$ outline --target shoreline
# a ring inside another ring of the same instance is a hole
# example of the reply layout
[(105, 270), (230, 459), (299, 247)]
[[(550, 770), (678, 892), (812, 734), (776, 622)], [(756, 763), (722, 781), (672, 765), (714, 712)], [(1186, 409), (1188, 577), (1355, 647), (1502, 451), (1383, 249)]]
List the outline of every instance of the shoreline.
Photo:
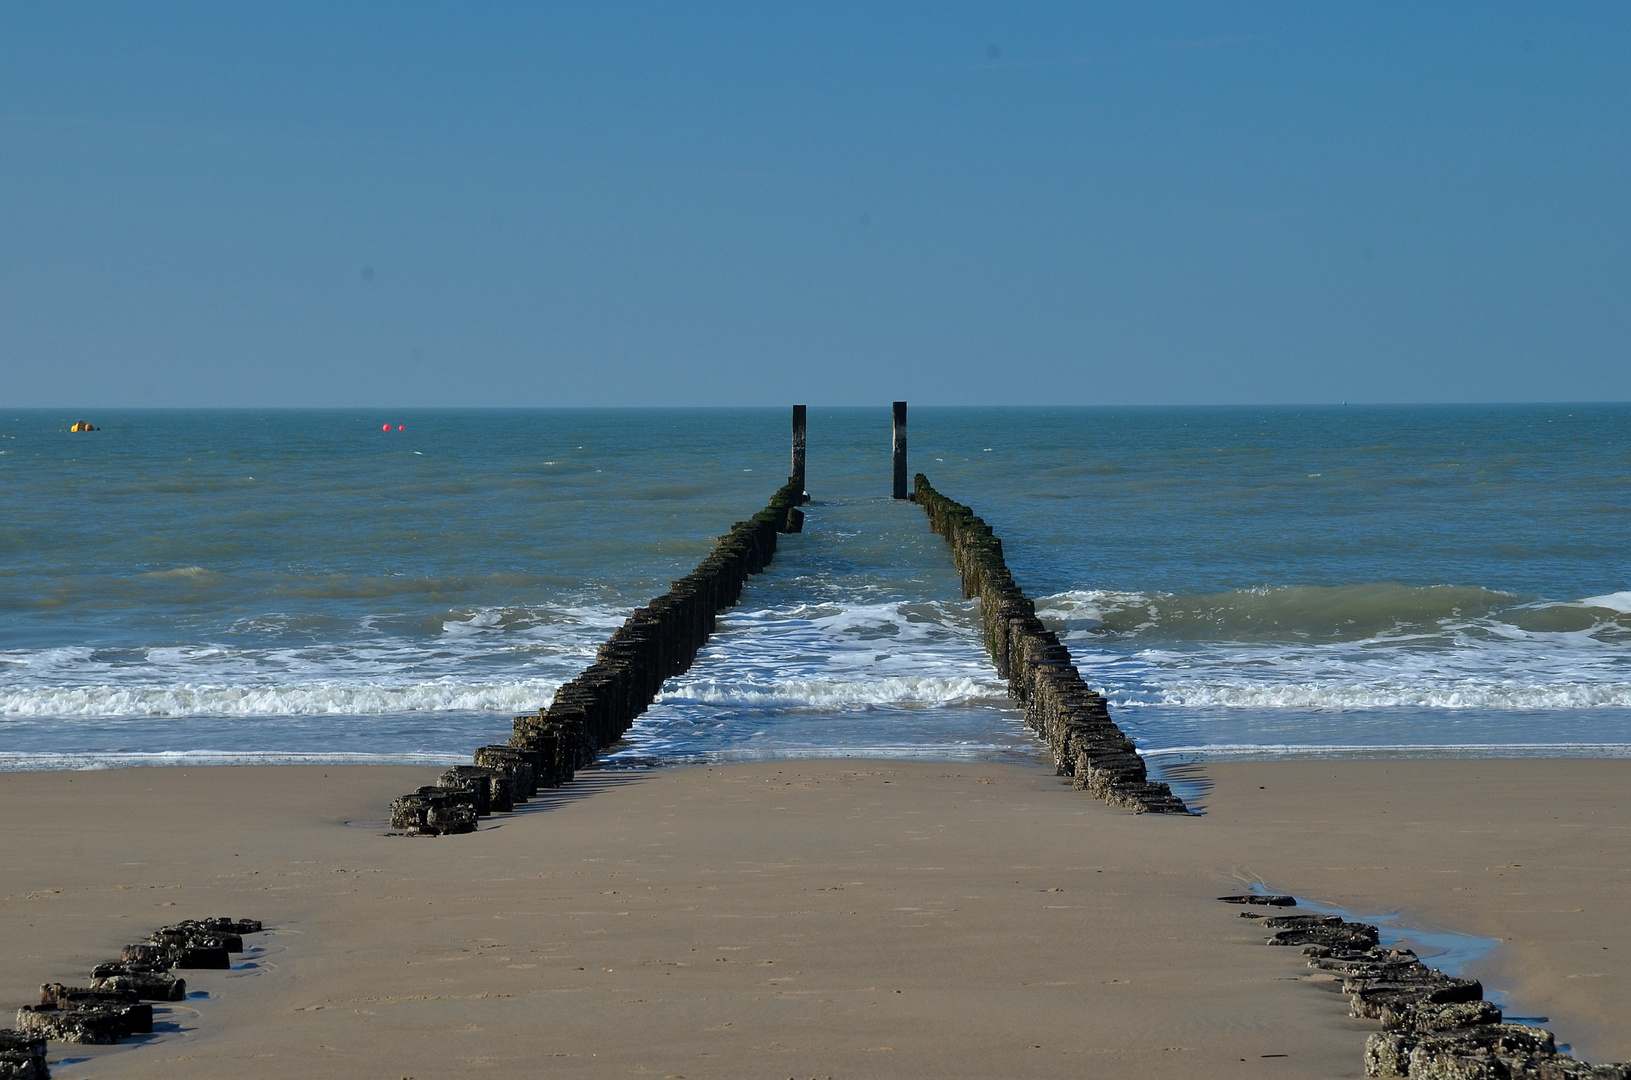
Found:
[[(1178, 771), (1215, 764), (1342, 761), (1631, 760), (1631, 743), (1606, 742), (1598, 743), (1552, 743), (1220, 746), (1137, 749), (1152, 771)], [(370, 753), (200, 750), (20, 753), (0, 753), (0, 773), (91, 772), (131, 768), (182, 768), (323, 766), (346, 767), (445, 767), (469, 763), (468, 751), (413, 751)], [(710, 752), (687, 758), (640, 757), (638, 745), (614, 751), (619, 757), (599, 760), (586, 768), (609, 773), (752, 763), (825, 761), (913, 761), (965, 765), (988, 763), (1026, 765), (1053, 768), (1040, 741), (1030, 754), (993, 748), (958, 756), (933, 746), (880, 753), (877, 747), (860, 747), (850, 752), (828, 747)]]
[(366, 1063), (382, 1075), (438, 1075), (482, 1061), (504, 1073), (533, 1070), (543, 1056), (562, 1074), (734, 1074), (1049, 1075), (1067, 1063), (1091, 1074), (1133, 1068), (1174, 1076), (1358, 1076), (1368, 1022), (1348, 1019), (1343, 999), (1310, 985), (1296, 950), (1267, 949), (1217, 896), (1258, 881), (1313, 901), (1501, 940), (1471, 971), (1591, 1061), (1631, 1059), (1631, 1038), (1617, 1029), (1631, 1009), (1630, 933), (1618, 923), (1631, 895), (1631, 761), (1581, 758), (1206, 762), (1202, 818), (1137, 817), (1098, 804), (1037, 765), (847, 758), (592, 772), (465, 837), (382, 838), (389, 797), (434, 772), (402, 766), (263, 766), (0, 773), (0, 807), (17, 828), (3, 850), (6, 899), (0, 903), (0, 1004), (30, 1003), (42, 982), (72, 980), (160, 923), (212, 915), (263, 919), (268, 927), (266, 962), (257, 971), (202, 973), (180, 1028), (139, 1046), (52, 1048), (77, 1063), (56, 1075), (346, 1075)]

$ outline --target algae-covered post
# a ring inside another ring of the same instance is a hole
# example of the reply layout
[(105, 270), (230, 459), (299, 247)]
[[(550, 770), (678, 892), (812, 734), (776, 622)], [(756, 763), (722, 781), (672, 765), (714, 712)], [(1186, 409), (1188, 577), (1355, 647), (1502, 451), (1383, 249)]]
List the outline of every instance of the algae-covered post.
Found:
[(999, 673), (1010, 681), (1010, 694), (1025, 707), (1026, 722), (1050, 744), (1060, 773), (1075, 777), (1075, 785), (1117, 806), (1143, 813), (1188, 813), (1187, 807), (1163, 782), (1151, 782), (1134, 744), (1111, 720), (1105, 698), (1091, 690), (1082, 679), (1067, 647), (1036, 616), (1034, 602), (1018, 587), (1006, 565), (1001, 542), (990, 527), (969, 508), (935, 491), (923, 473), (916, 475), (915, 501), (927, 512), (933, 530), (945, 537), (962, 576), (965, 596), (979, 596), (987, 649)]
[(666, 678), (685, 672), (716, 627), (717, 614), (736, 602), (748, 577), (765, 569), (776, 551), (778, 534), (802, 531), (803, 514), (797, 508), (806, 498), (802, 485), (790, 479), (751, 520), (734, 524), (690, 575), (673, 583), (673, 589), (633, 612), (600, 648), (592, 664), (557, 690), (550, 706), (515, 718), (511, 742), (478, 748), (473, 765), (449, 768), (435, 784), (398, 797), (391, 805), (391, 828), (413, 836), (474, 832), (478, 818), (510, 810), (542, 787), (557, 787), (571, 780), (575, 771), (593, 762), (602, 749), (619, 739), (656, 698)]
[(806, 405), (793, 405), (792, 412), (791, 473), (790, 478), (803, 493), (805, 482), (806, 458)]
[(907, 462), (907, 402), (897, 400), (893, 405), (893, 499), (908, 499)]

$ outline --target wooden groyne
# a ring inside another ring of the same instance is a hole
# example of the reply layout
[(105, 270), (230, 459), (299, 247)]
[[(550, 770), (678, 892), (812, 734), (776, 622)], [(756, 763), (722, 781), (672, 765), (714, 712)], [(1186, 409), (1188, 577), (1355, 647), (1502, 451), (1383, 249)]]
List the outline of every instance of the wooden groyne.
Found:
[(170, 973), (176, 969), (229, 969), (231, 953), (244, 953), (243, 936), (263, 932), (260, 920), (212, 918), (186, 921), (161, 927), (144, 942), (124, 945), (120, 959), (95, 965), (88, 986), (75, 987), (57, 983), (42, 984), (39, 1004), (18, 1009), (15, 1029), (0, 1030), (0, 1080), (48, 1080), (47, 1041), (105, 1045), (154, 1032), (154, 1002), (177, 1002), (187, 998), (187, 981)]
[(985, 645), (999, 673), (1008, 680), (1010, 696), (1023, 705), (1026, 721), (1049, 745), (1060, 774), (1074, 777), (1075, 786), (1113, 805), (1142, 813), (1189, 813), (1187, 808), (1165, 783), (1149, 781), (1144, 761), (1123, 731), (1111, 720), (1105, 699), (1085, 684), (1066, 646), (1037, 618), (1034, 603), (1015, 583), (1005, 563), (1001, 541), (973, 510), (937, 492), (923, 473), (915, 475), (913, 499), (924, 508), (934, 531), (946, 539), (962, 577), (964, 595), (980, 598)]
[[(1485, 997), (1479, 980), (1453, 977), (1422, 962), (1414, 951), (1380, 945), (1379, 927), (1324, 913), (1265, 914), (1246, 910), (1241, 917), (1257, 920), (1269, 945), (1300, 947), (1310, 969), (1339, 982), (1352, 1018), (1377, 1020), (1384, 1030), (1367, 1037), (1363, 1061), (1366, 1077), (1413, 1077), (1431, 1080), (1629, 1080), (1631, 1063), (1589, 1064), (1559, 1051), (1552, 1031), (1536, 1026), (1504, 1021), (1502, 1011)], [(1219, 897), (1225, 903), (1284, 908), (1297, 906), (1297, 899), (1286, 895), (1250, 894)]]
[(768, 566), (776, 550), (778, 534), (802, 531), (803, 476), (797, 476), (777, 491), (764, 509), (719, 538), (710, 554), (666, 593), (634, 611), (598, 650), (594, 663), (558, 689), (549, 707), (515, 718), (510, 743), (477, 748), (473, 765), (448, 769), (434, 786), (424, 787), (392, 801), (391, 829), (416, 836), (474, 831), (478, 817), (509, 810), (542, 787), (553, 788), (572, 781), (575, 771), (594, 761), (602, 750), (619, 739), (655, 698), (666, 679), (686, 671), (715, 628), (718, 613), (735, 604), (748, 578)]

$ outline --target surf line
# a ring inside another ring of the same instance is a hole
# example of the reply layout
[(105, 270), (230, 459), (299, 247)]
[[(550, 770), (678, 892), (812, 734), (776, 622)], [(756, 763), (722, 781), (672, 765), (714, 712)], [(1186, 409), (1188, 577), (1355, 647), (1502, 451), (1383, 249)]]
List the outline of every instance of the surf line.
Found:
[(1111, 720), (1105, 698), (1088, 687), (1074, 664), (1068, 648), (1036, 616), (1034, 603), (1015, 583), (1005, 563), (1000, 539), (972, 509), (936, 492), (923, 472), (915, 475), (913, 500), (925, 510), (933, 531), (945, 537), (962, 578), (964, 596), (979, 598), (986, 648), (1001, 676), (1008, 680), (1010, 696), (1023, 705), (1026, 723), (1050, 746), (1059, 774), (1073, 777), (1075, 786), (1114, 806), (1138, 813), (1189, 814), (1188, 808), (1166, 783), (1149, 781), (1144, 760), (1122, 730)]
[(768, 566), (776, 550), (778, 534), (802, 532), (804, 514), (798, 506), (810, 500), (803, 487), (802, 409), (795, 410), (794, 474), (749, 521), (735, 523), (691, 573), (674, 583), (672, 590), (635, 610), (599, 649), (594, 663), (557, 690), (549, 707), (515, 718), (510, 742), (477, 748), (472, 766), (453, 766), (436, 783), (395, 799), (390, 806), (393, 834), (432, 835), (474, 832), (478, 817), (508, 811), (541, 788), (557, 788), (573, 780), (575, 771), (595, 761), (603, 748), (617, 741), (654, 700), (666, 679), (686, 671), (715, 628), (717, 614), (735, 604), (748, 578)]

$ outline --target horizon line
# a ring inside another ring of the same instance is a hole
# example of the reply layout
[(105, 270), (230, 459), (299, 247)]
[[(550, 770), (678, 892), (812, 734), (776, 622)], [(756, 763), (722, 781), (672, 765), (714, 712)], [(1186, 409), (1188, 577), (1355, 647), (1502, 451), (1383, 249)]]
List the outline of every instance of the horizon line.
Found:
[[(866, 403), (826, 403), (790, 400), (784, 404), (556, 405), (418, 405), (396, 404), (281, 405), (83, 405), (0, 405), (0, 412), (174, 412), (197, 411), (246, 412), (353, 412), (376, 411), (413, 412), (524, 412), (613, 411), (644, 412), (715, 411), (756, 411), (782, 409), (797, 404), (811, 408), (837, 410), (889, 408), (895, 398)], [(914, 408), (940, 410), (1036, 410), (1275, 409), (1603, 407), (1631, 405), (1631, 399), (1373, 401), (1234, 402), (1226, 403), (1014, 403), (1000, 404), (914, 403), (906, 399)]]

